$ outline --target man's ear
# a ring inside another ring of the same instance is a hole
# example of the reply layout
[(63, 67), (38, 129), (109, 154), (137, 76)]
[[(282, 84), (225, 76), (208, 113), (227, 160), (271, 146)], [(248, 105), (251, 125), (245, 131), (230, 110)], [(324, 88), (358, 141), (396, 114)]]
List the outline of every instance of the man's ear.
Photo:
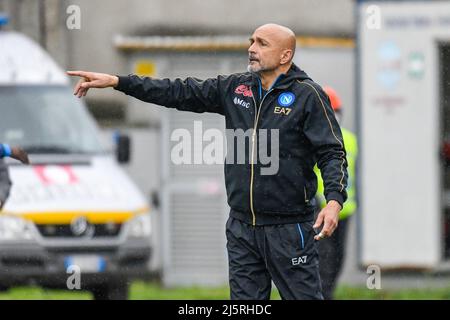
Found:
[(282, 54), (281, 57), (280, 64), (282, 64), (282, 65), (287, 63), (292, 60), (293, 51), (290, 49), (285, 49)]

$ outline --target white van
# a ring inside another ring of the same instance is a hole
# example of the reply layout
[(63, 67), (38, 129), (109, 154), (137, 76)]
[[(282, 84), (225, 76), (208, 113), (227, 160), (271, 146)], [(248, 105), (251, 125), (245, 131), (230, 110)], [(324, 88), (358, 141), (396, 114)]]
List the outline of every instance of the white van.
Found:
[[(13, 185), (10, 196), (0, 215), (0, 287), (4, 289), (32, 282), (44, 287), (89, 290), (93, 292), (94, 298), (127, 299), (129, 279), (148, 275), (152, 245), (151, 236), (151, 222), (148, 202), (135, 185), (119, 166), (116, 157), (103, 147), (97, 127), (82, 101), (74, 96), (69, 79), (42, 48), (23, 35), (15, 32), (0, 31), (0, 142), (23, 147), (30, 154), (31, 166), (24, 166), (13, 160), (9, 161), (9, 169)], [(129, 138), (119, 137), (117, 159), (125, 163), (129, 157)]]

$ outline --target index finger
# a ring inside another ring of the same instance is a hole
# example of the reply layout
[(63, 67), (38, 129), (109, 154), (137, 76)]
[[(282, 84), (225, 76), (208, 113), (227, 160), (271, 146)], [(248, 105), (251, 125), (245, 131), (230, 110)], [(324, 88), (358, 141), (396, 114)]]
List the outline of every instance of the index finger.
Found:
[(71, 76), (90, 77), (89, 76), (90, 72), (80, 71), (66, 71), (67, 74)]

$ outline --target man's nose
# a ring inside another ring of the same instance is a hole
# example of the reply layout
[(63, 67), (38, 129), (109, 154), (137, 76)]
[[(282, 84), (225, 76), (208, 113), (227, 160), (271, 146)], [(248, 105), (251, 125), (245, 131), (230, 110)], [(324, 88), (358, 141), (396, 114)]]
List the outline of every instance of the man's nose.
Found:
[(252, 43), (248, 49), (248, 53), (253, 54), (251, 53), (256, 53), (254, 45), (254, 42), (253, 45)]

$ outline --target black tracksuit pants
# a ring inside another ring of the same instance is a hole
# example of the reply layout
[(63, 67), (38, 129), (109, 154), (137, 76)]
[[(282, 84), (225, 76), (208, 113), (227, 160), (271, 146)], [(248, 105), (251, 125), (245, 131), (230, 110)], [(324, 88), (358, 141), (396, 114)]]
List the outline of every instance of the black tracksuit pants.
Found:
[(227, 246), (229, 265), (229, 273), (230, 295), (232, 300), (265, 300), (270, 298), (272, 279), (283, 299), (322, 299), (317, 245), (314, 239), (315, 232), (313, 228), (313, 221), (290, 224), (254, 226), (234, 218), (230, 217), (226, 225)]

